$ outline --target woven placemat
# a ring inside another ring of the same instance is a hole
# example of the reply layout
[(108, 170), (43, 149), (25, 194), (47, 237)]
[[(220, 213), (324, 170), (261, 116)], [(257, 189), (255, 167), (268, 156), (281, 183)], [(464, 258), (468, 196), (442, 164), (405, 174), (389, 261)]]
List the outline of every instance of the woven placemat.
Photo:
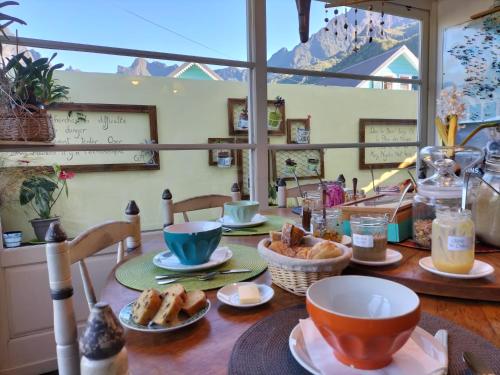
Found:
[(241, 236), (264, 235), (269, 234), (270, 231), (280, 231), (284, 223), (289, 222), (293, 223), (293, 220), (285, 218), (280, 216), (270, 215), (265, 215), (268, 219), (265, 223), (259, 226), (246, 228), (239, 230), (235, 228), (230, 232), (223, 232), (223, 236)]
[[(267, 268), (267, 264), (258, 254), (256, 248), (241, 245), (231, 244), (227, 245), (233, 253), (233, 257), (227, 262), (218, 267), (206, 271), (221, 270), (240, 269), (244, 268), (253, 270), (252, 272), (223, 275), (217, 275), (213, 280), (202, 281), (194, 279), (178, 280), (188, 291), (197, 289), (206, 290), (218, 288), (228, 284), (241, 281), (252, 278), (260, 274)], [(117, 268), (115, 272), (115, 276), (118, 282), (129, 288), (141, 291), (148, 288), (153, 288), (162, 289), (166, 287), (158, 285), (154, 277), (157, 275), (166, 275), (179, 272), (165, 270), (154, 265), (152, 260), (154, 256), (162, 251), (157, 251), (133, 258)]]
[[(476, 242), (475, 247), (475, 252), (478, 253), (487, 253), (500, 252), (500, 248), (496, 248), (493, 246), (485, 244), (480, 242)], [(406, 240), (398, 243), (397, 244), (402, 246), (424, 251), (431, 251), (431, 249), (425, 248), (420, 246), (414, 241), (410, 239)]]
[[(288, 342), (290, 333), (294, 327), (298, 324), (298, 320), (308, 316), (304, 305), (298, 305), (278, 312), (256, 323), (240, 336), (233, 348), (229, 364), (228, 375), (296, 375), (309, 373), (300, 366), (293, 357), (290, 351)], [(500, 351), (483, 338), (445, 319), (423, 312), (419, 326), (434, 335), (438, 329), (447, 329), (449, 334), (449, 374), (467, 374), (467, 368), (462, 359), (462, 351), (468, 351), (475, 353), (487, 363), (495, 373), (500, 374)]]

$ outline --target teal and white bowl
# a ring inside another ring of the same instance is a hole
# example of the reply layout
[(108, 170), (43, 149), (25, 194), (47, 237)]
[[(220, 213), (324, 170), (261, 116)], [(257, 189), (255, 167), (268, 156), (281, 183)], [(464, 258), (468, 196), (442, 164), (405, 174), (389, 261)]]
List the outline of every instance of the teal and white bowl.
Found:
[(208, 262), (212, 254), (216, 249), (220, 241), (222, 233), (222, 225), (216, 222), (202, 221), (197, 222), (189, 222), (171, 225), (164, 228), (163, 232), (165, 241), (168, 247), (179, 259), (182, 264), (189, 265), (196, 265)]
[(234, 222), (239, 223), (247, 223), (251, 222), (252, 218), (259, 212), (259, 202), (253, 201), (235, 201), (233, 202), (229, 202), (224, 204), (224, 214), (230, 217)]

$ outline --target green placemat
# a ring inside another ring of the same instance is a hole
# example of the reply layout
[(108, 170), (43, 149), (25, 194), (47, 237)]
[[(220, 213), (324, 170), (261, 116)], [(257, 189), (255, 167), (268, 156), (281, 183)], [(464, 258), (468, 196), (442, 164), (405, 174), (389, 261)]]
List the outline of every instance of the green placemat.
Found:
[[(245, 280), (256, 276), (263, 272), (267, 267), (267, 263), (259, 256), (257, 251), (254, 247), (232, 244), (227, 245), (233, 253), (233, 257), (227, 262), (218, 267), (205, 271), (239, 269), (244, 268), (253, 270), (252, 272), (235, 274), (221, 275), (217, 275), (213, 280), (201, 281), (194, 279), (178, 280), (188, 291), (197, 289), (206, 290), (218, 288), (228, 284)], [(173, 271), (169, 271), (155, 266), (152, 261), (154, 256), (160, 252), (165, 250), (149, 253), (132, 259), (119, 266), (115, 272), (115, 276), (118, 282), (129, 288), (141, 291), (148, 288), (164, 289), (169, 285), (158, 285), (154, 277), (157, 275), (165, 275), (179, 272)]]
[(265, 223), (259, 226), (240, 229), (242, 230), (235, 229), (230, 232), (223, 232), (223, 236), (243, 236), (262, 235), (269, 234), (270, 231), (280, 231), (284, 223), (288, 222), (292, 223), (295, 222), (291, 219), (279, 216), (273, 215), (265, 215), (268, 219)]

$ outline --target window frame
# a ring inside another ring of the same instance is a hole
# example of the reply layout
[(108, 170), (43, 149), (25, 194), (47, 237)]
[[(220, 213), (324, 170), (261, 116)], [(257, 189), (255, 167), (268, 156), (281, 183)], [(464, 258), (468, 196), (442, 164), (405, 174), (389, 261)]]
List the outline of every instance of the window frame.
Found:
[[(268, 205), (268, 184), (269, 150), (295, 150), (315, 148), (329, 149), (353, 148), (357, 149), (381, 145), (370, 143), (333, 143), (300, 145), (296, 144), (286, 144), (272, 145), (268, 143), (267, 128), (267, 74), (272, 73), (354, 79), (395, 84), (407, 84), (419, 88), (418, 114), (417, 119), (418, 139), (414, 142), (391, 143), (390, 146), (413, 146), (420, 147), (428, 141), (428, 122), (427, 118), (428, 108), (427, 96), (429, 84), (429, 55), (430, 11), (413, 7), (409, 13), (407, 5), (386, 2), (384, 9), (386, 13), (414, 19), (420, 21), (420, 39), (419, 78), (413, 79), (351, 74), (273, 67), (267, 65), (266, 18), (266, 0), (246, 0), (247, 20), (247, 43), (248, 59), (245, 61), (132, 49), (56, 41), (22, 37), (10, 40), (0, 35), (1, 44), (16, 44), (27, 47), (145, 58), (160, 60), (170, 60), (244, 68), (249, 70), (248, 92), (249, 108), (249, 143), (215, 144), (162, 144), (68, 145), (36, 146), (0, 144), (0, 152), (24, 151), (28, 148), (38, 151), (82, 151), (149, 150), (153, 151), (208, 150), (221, 148), (233, 150), (250, 150), (250, 184), (251, 198), (260, 201), (263, 208)], [(377, 12), (377, 5), (373, 8)]]

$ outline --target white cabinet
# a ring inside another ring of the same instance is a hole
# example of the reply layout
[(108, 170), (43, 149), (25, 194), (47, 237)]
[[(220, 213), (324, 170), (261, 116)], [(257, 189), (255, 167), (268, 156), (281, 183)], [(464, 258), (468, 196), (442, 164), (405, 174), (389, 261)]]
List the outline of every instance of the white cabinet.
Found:
[[(53, 320), (52, 303), (50, 295), (44, 245), (31, 246), (11, 249), (0, 249), (0, 375), (15, 374), (37, 374), (57, 369), (56, 360), (55, 345), (53, 333)], [(90, 272), (95, 290), (98, 296), (110, 271), (116, 263), (116, 245), (92, 257), (88, 258), (86, 262)], [(72, 269), (75, 298), (74, 304), (78, 322), (83, 326), (89, 313), (77, 264), (74, 264)]]

